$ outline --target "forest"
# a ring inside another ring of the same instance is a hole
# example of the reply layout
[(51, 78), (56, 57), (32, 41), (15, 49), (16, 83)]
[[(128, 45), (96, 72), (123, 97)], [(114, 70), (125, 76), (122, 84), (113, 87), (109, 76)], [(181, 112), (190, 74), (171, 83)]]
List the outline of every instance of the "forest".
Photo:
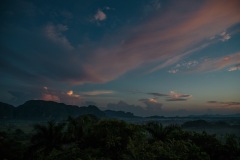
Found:
[(0, 159), (9, 160), (227, 160), (235, 160), (240, 159), (240, 139), (235, 135), (227, 134), (224, 139), (220, 139), (215, 135), (204, 132), (187, 131), (180, 126), (175, 124), (171, 124), (165, 126), (158, 122), (154, 121), (150, 121), (144, 124), (134, 124), (119, 120), (113, 119), (100, 119), (92, 115), (86, 115), (75, 118), (69, 117), (65, 122), (49, 121), (44, 124), (34, 124), (31, 133), (26, 133), (20, 129), (8, 131), (0, 131)]

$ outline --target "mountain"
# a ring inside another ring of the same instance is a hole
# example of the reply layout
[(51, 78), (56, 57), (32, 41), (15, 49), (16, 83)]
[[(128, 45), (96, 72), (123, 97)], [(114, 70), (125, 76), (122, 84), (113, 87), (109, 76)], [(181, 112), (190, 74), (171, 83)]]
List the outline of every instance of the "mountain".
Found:
[(73, 105), (67, 105), (63, 103), (59, 103), (51, 101), (35, 100), (31, 100), (26, 102), (18, 107), (17, 106), (16, 118), (19, 119), (64, 119), (68, 117), (69, 116), (75, 117), (80, 115), (91, 114), (92, 114), (98, 117), (105, 117), (105, 114), (95, 106), (81, 107), (80, 107)]
[(73, 105), (67, 105), (63, 103), (59, 103), (51, 101), (35, 100), (30, 100), (21, 105), (17, 107), (4, 103), (0, 103), (0, 119), (11, 119), (32, 120), (48, 120), (52, 119), (59, 120), (65, 119), (69, 116), (76, 117), (82, 115), (92, 114), (93, 115), (100, 118), (104, 117), (107, 118), (131, 118), (135, 116), (132, 113), (128, 112), (126, 113), (122, 111), (113, 111), (109, 110), (105, 111), (101, 111), (100, 109), (93, 105), (89, 105), (88, 107), (85, 106), (81, 107)]
[(2, 118), (7, 119), (12, 119), (14, 117), (15, 107), (11, 105), (1, 102), (0, 103), (0, 119), (4, 119)]
[(104, 111), (107, 116), (107, 117), (116, 118), (134, 118), (135, 117), (133, 113), (129, 112), (119, 111), (106, 110)]

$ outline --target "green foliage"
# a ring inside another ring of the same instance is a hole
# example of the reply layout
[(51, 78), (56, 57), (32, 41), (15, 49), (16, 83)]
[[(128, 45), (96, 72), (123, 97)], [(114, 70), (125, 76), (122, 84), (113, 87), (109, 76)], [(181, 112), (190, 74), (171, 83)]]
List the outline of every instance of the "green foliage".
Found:
[(35, 133), (32, 137), (31, 140), (32, 144), (31, 148), (34, 150), (36, 150), (40, 153), (42, 152), (48, 154), (46, 153), (50, 153), (53, 149), (60, 149), (62, 144), (63, 144), (64, 139), (63, 138), (63, 134), (64, 124), (61, 123), (57, 124), (55, 122), (51, 121), (49, 121), (46, 126), (37, 124), (37, 125), (34, 126)]
[(221, 141), (214, 136), (205, 132), (200, 133), (187, 131), (183, 130), (179, 125), (173, 125), (163, 126), (162, 124), (155, 122), (150, 122), (144, 125), (129, 124), (123, 121), (116, 120), (102, 119), (100, 120), (95, 117), (90, 115), (74, 118), (69, 117), (65, 124), (61, 123), (49, 122), (45, 125), (34, 125), (34, 133), (31, 137), (31, 146), (27, 140), (29, 136), (20, 130), (14, 130), (11, 134), (4, 132), (0, 132), (0, 146), (1, 152), (0, 159), (17, 159), (54, 160), (147, 160), (219, 160), (233, 160), (240, 159), (240, 140), (234, 135), (226, 135), (225, 140)]

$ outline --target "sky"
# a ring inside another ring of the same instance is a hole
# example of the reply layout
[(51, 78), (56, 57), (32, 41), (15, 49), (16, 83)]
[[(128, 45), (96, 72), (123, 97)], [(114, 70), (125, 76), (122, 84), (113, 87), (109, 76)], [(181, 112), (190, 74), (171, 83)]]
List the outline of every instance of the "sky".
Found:
[(181, 116), (195, 114), (229, 114), (240, 113), (240, 0), (234, 0), (146, 0), (70, 0), (66, 1), (10, 0), (2, 0), (0, 7), (1, 24), (0, 31), (0, 101), (17, 106), (28, 100), (42, 100), (53, 101), (80, 106), (95, 105), (102, 109), (120, 110), (132, 112), (136, 115), (146, 116), (153, 115), (177, 115)]

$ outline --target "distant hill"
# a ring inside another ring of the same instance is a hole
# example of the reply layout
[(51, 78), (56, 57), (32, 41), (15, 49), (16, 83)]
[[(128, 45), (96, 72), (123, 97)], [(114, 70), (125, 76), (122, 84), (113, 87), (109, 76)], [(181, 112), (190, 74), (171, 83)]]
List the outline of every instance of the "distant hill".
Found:
[(93, 105), (89, 105), (88, 107), (85, 106), (81, 107), (73, 105), (67, 105), (63, 103), (59, 103), (51, 101), (35, 100), (30, 100), (21, 105), (17, 107), (4, 103), (0, 102), (0, 119), (11, 119), (32, 120), (42, 120), (57, 119), (55, 120), (65, 119), (69, 116), (76, 117), (82, 115), (84, 115), (91, 114), (101, 118), (101, 117), (120, 118), (129, 118), (134, 117), (133, 113), (128, 112), (126, 113), (122, 111), (113, 111), (109, 110), (105, 111), (101, 111), (100, 109)]
[(2, 118), (6, 119), (10, 119), (14, 118), (15, 107), (11, 105), (1, 102), (0, 103), (0, 116), (1, 120)]
[(104, 111), (105, 113), (108, 117), (117, 118), (131, 118), (135, 117), (133, 113), (129, 112), (119, 111), (106, 110)]

